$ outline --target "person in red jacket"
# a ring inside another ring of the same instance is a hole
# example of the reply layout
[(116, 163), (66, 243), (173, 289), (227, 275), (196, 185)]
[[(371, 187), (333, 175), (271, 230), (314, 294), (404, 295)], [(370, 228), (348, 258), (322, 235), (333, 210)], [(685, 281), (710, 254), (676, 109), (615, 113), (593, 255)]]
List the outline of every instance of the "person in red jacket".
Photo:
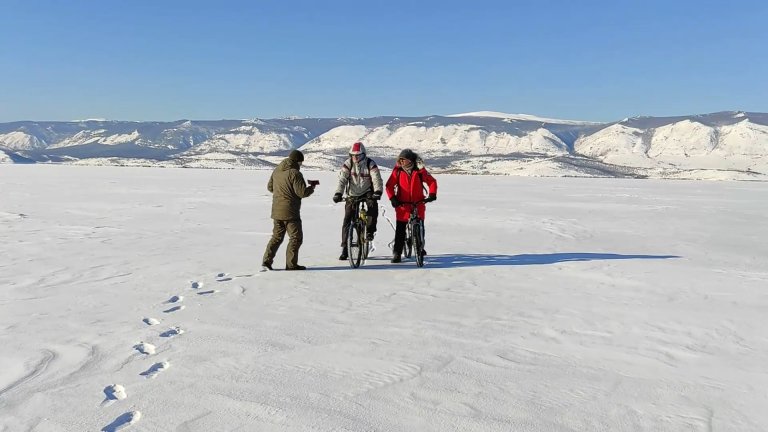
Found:
[[(425, 168), (417, 166), (418, 155), (409, 149), (405, 149), (399, 153), (396, 165), (386, 184), (386, 193), (396, 211), (396, 226), (392, 263), (400, 263), (405, 240), (406, 226), (409, 219), (413, 203), (423, 200), (429, 202), (436, 200), (437, 182)], [(419, 218), (424, 220), (426, 204), (422, 203), (416, 204)], [(428, 195), (425, 199), (425, 184), (428, 189)]]

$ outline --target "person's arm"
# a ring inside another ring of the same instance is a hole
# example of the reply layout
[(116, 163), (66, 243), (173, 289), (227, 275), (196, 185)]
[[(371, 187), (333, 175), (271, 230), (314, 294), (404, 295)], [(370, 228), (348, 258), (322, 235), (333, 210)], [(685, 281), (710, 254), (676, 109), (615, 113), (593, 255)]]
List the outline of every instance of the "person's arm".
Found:
[(436, 196), (437, 188), (437, 182), (435, 178), (425, 169), (422, 169), (422, 176), (425, 182), (426, 184), (427, 182), (428, 190), (430, 195), (435, 194)]
[(342, 166), (340, 170), (338, 175), (337, 186), (334, 194), (343, 195), (345, 189), (349, 181), (350, 175), (350, 168), (347, 164), (347, 161), (345, 161)]
[(370, 168), (370, 172), (372, 183), (373, 190), (374, 194), (378, 192), (379, 197), (383, 192), (383, 182), (379, 168), (375, 162), (371, 160)]
[(427, 199), (430, 202), (437, 200), (436, 194), (437, 190), (437, 183), (433, 176), (425, 169), (422, 169), (422, 177), (424, 182), (427, 183), (429, 193)]
[(293, 189), (296, 194), (299, 198), (305, 198), (311, 195), (314, 191), (314, 186), (308, 186), (301, 172), (296, 170), (292, 180), (293, 185)]
[(270, 177), (268, 183), (267, 188), (270, 193), (273, 193), (273, 177), (274, 171), (273, 173)]
[(395, 168), (391, 174), (386, 183), (385, 189), (387, 194), (388, 200), (394, 198), (395, 194), (395, 187), (398, 181), (396, 173), (399, 171)]
[(395, 197), (396, 193), (395, 188), (397, 187), (399, 179), (399, 171), (396, 167), (392, 172), (386, 184), (386, 192), (389, 199), (393, 208), (400, 206), (400, 201)]

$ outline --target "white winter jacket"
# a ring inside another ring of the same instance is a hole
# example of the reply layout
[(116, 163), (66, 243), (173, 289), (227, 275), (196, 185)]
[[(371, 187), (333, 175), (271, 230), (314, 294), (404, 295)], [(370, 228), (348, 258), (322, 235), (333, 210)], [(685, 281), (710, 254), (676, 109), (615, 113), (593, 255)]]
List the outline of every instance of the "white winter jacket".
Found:
[(383, 192), (383, 181), (377, 164), (371, 159), (366, 156), (355, 165), (350, 158), (346, 160), (339, 171), (337, 187), (335, 193), (343, 195), (346, 190), (347, 196), (362, 196), (370, 191), (377, 192)]

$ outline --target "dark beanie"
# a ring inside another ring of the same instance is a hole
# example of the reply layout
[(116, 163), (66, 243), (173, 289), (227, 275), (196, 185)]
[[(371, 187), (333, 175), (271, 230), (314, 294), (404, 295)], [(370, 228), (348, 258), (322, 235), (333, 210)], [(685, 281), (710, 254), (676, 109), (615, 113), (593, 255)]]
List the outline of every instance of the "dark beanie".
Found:
[(292, 150), (289, 154), (288, 158), (296, 162), (302, 162), (304, 161), (304, 157), (302, 152), (298, 150)]
[(405, 149), (400, 152), (398, 159), (400, 158), (404, 158), (410, 160), (414, 162), (416, 161), (417, 157), (416, 153), (409, 149)]

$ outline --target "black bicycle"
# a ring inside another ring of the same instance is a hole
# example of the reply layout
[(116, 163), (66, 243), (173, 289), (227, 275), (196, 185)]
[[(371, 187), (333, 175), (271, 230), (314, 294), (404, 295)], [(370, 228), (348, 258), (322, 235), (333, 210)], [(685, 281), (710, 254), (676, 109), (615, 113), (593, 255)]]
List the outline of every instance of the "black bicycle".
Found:
[(425, 233), (423, 220), (419, 218), (417, 204), (430, 202), (426, 200), (421, 200), (413, 203), (403, 203), (406, 204), (411, 204), (411, 212), (406, 227), (406, 232), (404, 248), (404, 255), (408, 258), (415, 254), (417, 267), (424, 267), (424, 255)]
[(354, 215), (347, 232), (347, 240), (348, 259), (352, 268), (358, 268), (363, 261), (368, 258), (370, 247), (370, 243), (367, 239), (368, 209), (367, 196), (361, 196), (359, 197), (347, 197), (346, 201), (354, 204)]

